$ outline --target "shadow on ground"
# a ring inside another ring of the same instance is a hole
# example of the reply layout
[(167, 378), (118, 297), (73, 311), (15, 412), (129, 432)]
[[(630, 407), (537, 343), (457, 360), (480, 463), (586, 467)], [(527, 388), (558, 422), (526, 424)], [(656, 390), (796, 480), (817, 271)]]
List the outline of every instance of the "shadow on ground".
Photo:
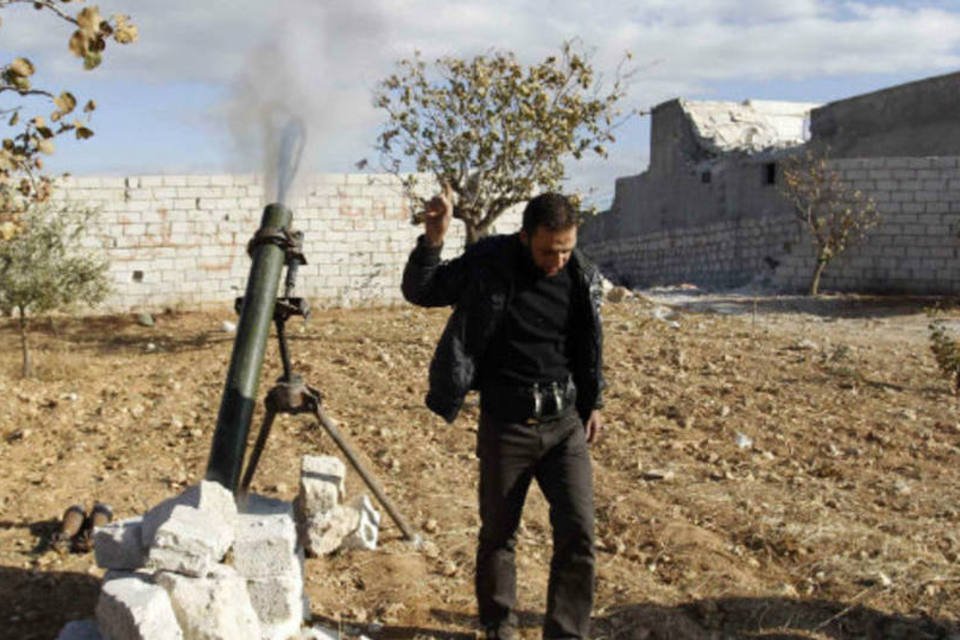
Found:
[(100, 581), (97, 577), (83, 573), (49, 571), (0, 567), (0, 640), (49, 640), (56, 637), (59, 631), (67, 622), (92, 617), (99, 591)]
[[(911, 617), (889, 614), (866, 607), (823, 600), (803, 600), (784, 598), (722, 598), (699, 600), (671, 607), (642, 604), (626, 605), (612, 608), (603, 615), (594, 617), (592, 633), (593, 640), (737, 640), (741, 639), (794, 640), (807, 639), (832, 640), (952, 640), (958, 630), (945, 622), (921, 616)], [(476, 637), (471, 633), (442, 631), (437, 629), (386, 626), (376, 634), (366, 633), (372, 638), (398, 639), (431, 638), (462, 640)], [(442, 624), (471, 628), (476, 625), (476, 619), (461, 612), (434, 610), (431, 614)], [(519, 612), (520, 625), (523, 636), (538, 637), (543, 615), (530, 612)]]

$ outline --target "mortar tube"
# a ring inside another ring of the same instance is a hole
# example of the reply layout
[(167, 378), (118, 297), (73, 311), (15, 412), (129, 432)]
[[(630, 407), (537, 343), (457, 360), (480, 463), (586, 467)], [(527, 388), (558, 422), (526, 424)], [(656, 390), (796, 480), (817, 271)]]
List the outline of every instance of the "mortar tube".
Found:
[[(251, 266), (216, 426), (212, 442), (205, 478), (217, 482), (236, 494), (246, 447), (246, 443), (255, 406), (258, 387), (282, 271), (285, 261), (285, 250), (273, 243), (261, 243), (253, 249)], [(292, 212), (278, 202), (265, 206), (259, 230), (289, 228), (292, 220)]]

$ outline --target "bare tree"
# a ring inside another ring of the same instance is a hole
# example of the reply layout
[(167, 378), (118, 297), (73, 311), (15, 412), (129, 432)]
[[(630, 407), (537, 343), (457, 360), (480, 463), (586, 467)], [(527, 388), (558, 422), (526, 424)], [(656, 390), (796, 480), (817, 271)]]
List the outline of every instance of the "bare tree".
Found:
[(808, 150), (802, 154), (792, 157), (784, 163), (782, 194), (790, 203), (798, 220), (802, 223), (810, 236), (816, 250), (816, 260), (808, 291), (810, 296), (816, 296), (819, 292), (821, 276), (831, 260), (851, 246), (862, 240), (870, 230), (878, 224), (880, 219), (875, 202), (868, 196), (842, 180), (840, 174), (830, 168), (828, 155)]

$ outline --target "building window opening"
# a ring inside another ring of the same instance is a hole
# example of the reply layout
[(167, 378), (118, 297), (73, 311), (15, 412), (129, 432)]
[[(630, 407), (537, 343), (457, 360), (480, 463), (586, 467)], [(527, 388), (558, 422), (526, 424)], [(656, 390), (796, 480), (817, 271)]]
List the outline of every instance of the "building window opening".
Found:
[(777, 166), (775, 162), (771, 162), (764, 165), (764, 185), (772, 185), (776, 184)]
[(705, 184), (709, 184), (712, 180), (712, 176), (711, 171), (707, 170), (702, 172), (700, 178), (701, 176), (701, 182)]
[(132, 282), (139, 283), (143, 282), (144, 272), (140, 270), (135, 270), (132, 274)]

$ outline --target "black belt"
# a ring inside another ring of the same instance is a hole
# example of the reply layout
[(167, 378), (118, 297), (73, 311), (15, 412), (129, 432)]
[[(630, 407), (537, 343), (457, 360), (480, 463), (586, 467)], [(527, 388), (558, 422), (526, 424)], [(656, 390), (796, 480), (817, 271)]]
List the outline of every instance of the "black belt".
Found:
[(556, 419), (566, 414), (576, 403), (576, 387), (570, 379), (565, 381), (538, 383), (529, 386), (502, 384), (484, 385), (481, 390), (481, 409), (504, 421), (531, 425)]

